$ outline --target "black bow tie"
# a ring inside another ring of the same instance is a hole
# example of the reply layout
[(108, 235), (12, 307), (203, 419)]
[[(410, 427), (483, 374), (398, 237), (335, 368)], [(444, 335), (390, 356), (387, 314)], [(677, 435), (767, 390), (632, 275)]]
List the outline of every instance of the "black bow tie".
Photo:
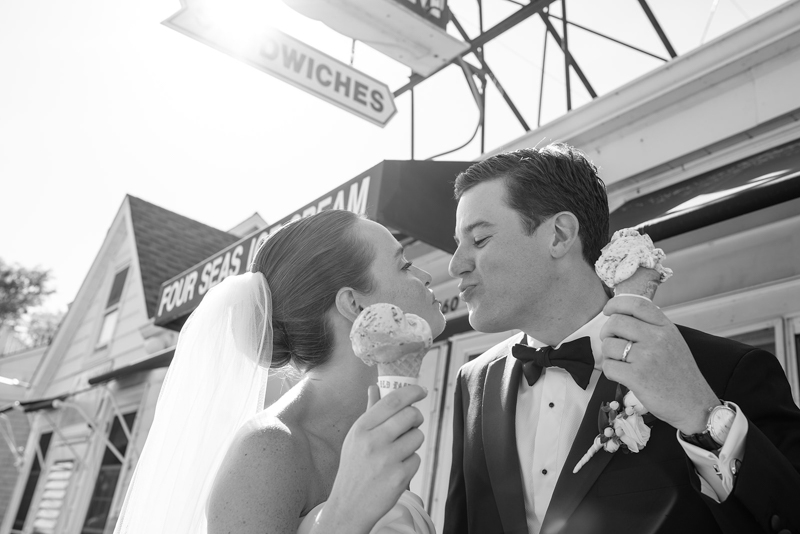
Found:
[(569, 372), (577, 384), (584, 390), (588, 386), (595, 363), (589, 337), (583, 337), (576, 340), (564, 343), (557, 349), (547, 346), (536, 349), (523, 344), (515, 344), (512, 348), (512, 355), (523, 363), (523, 372), (530, 387), (538, 380), (541, 375), (543, 368), (554, 366), (562, 368)]

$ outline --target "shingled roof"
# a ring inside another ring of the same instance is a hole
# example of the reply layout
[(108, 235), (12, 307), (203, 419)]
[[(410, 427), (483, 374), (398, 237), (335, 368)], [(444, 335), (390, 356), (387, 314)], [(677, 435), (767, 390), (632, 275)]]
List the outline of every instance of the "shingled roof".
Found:
[(238, 240), (236, 236), (191, 219), (127, 194), (130, 209), (146, 302), (148, 317), (153, 317), (156, 311), (161, 284)]

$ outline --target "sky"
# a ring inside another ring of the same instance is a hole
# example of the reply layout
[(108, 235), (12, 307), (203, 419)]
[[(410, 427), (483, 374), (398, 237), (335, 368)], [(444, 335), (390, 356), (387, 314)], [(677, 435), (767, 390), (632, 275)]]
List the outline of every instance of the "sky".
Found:
[[(0, 258), (9, 263), (52, 270), (54, 292), (43, 308), (62, 311), (74, 299), (127, 193), (225, 231), (257, 212), (269, 222), (277, 221), (384, 159), (411, 159), (411, 102), (409, 92), (394, 100), (399, 111), (383, 129), (161, 24), (182, 7), (178, 0), (139, 0), (135, 2), (28, 0), (0, 0)], [(551, 39), (543, 56), (544, 25), (534, 16), (486, 46), (485, 58), (531, 127), (536, 128), (542, 62), (545, 57), (542, 124), (565, 113), (563, 57)], [(462, 145), (474, 132), (479, 114), (461, 69), (451, 65), (415, 88), (415, 158), (423, 159)], [(405, 84), (411, 69), (290, 9), (280, 0), (227, 0), (227, 4), (253, 13), (254, 17), (346, 63), (396, 89)], [(782, 0), (648, 0), (680, 56), (779, 5)], [(577, 29), (569, 28), (570, 49), (600, 96), (664, 63)], [(636, 0), (567, 0), (568, 19), (665, 57), (665, 51)], [(489, 151), (525, 133), (491, 84), (487, 92), (485, 149)], [(451, 0), (450, 7), (471, 37), (479, 32), (477, 1)], [(509, 0), (484, 0), (484, 29), (492, 26), (519, 8)], [(482, 155), (478, 139), (442, 159), (475, 160)], [(573, 108), (592, 100), (573, 74)], [(560, 2), (555, 2), (550, 12), (560, 17)]]

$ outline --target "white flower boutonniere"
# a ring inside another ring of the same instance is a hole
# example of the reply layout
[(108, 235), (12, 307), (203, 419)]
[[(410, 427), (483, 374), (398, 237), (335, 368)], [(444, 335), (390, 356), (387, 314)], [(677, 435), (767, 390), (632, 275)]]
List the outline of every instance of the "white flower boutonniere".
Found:
[(634, 393), (620, 384), (617, 389), (617, 400), (602, 404), (598, 417), (599, 434), (590, 448), (573, 469), (573, 473), (577, 473), (601, 448), (612, 454), (621, 448), (625, 452), (637, 453), (645, 447), (650, 437), (651, 430), (648, 425), (654, 418), (636, 397)]

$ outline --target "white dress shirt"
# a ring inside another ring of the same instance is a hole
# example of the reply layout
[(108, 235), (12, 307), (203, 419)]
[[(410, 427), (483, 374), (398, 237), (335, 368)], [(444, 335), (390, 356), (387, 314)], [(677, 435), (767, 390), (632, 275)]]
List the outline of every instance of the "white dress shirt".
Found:
[[(595, 361), (595, 367), (586, 390), (577, 385), (567, 371), (558, 367), (545, 368), (535, 384), (530, 387), (522, 373), (518, 394), (515, 421), (517, 449), (521, 466), (526, 515), (529, 533), (538, 534), (559, 477), (601, 373), (602, 345), (599, 335), (608, 317), (601, 313), (567, 337), (558, 345), (589, 336)], [(747, 420), (738, 409), (736, 419), (720, 455), (696, 447), (677, 438), (695, 465), (703, 493), (720, 502), (726, 499), (732, 489), (734, 476), (731, 470), (735, 459), (743, 459)], [(528, 336), (528, 345), (535, 349), (547, 345)], [(506, 366), (514, 366), (516, 359), (508, 356)], [(609, 454), (603, 450), (597, 454)], [(717, 476), (717, 469), (723, 474)], [(646, 454), (646, 448), (640, 454)]]

